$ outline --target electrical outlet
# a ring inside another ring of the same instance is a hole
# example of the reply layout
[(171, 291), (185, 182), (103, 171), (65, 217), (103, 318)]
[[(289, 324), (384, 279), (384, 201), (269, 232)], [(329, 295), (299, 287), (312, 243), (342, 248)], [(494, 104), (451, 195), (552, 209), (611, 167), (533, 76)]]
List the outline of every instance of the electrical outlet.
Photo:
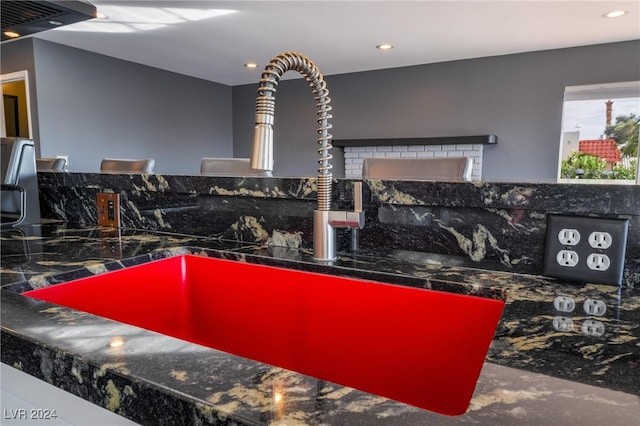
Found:
[(589, 315), (602, 316), (606, 313), (606, 303), (600, 300), (591, 299), (587, 299), (583, 304), (583, 308), (585, 312)]
[(577, 230), (573, 229), (568, 229), (564, 228), (559, 232), (558, 236), (558, 240), (561, 244), (569, 246), (577, 245), (580, 241), (581, 236)]
[(571, 318), (565, 317), (554, 317), (552, 324), (555, 330), (559, 331), (566, 332), (572, 331), (574, 324), (573, 320)]
[(557, 311), (562, 312), (572, 312), (575, 308), (575, 301), (573, 298), (566, 296), (557, 296), (554, 300), (554, 306)]
[(97, 193), (97, 217), (98, 225), (119, 228), (120, 226), (120, 213), (119, 204), (120, 206), (119, 194), (115, 193)]
[(560, 250), (556, 256), (556, 260), (559, 265), (565, 267), (574, 267), (578, 264), (579, 258), (578, 254), (574, 251), (570, 250)]
[(591, 270), (598, 271), (605, 271), (612, 265), (609, 258), (606, 254), (592, 253), (587, 257), (587, 265)]
[(585, 335), (598, 337), (603, 335), (605, 331), (605, 327), (603, 323), (599, 321), (590, 319), (583, 322), (581, 327), (582, 331)]
[(584, 282), (621, 285), (624, 266), (624, 261), (628, 228), (628, 219), (609, 219), (594, 217), (587, 217), (556, 215), (548, 215), (544, 261), (544, 275), (563, 279)]
[(601, 249), (605, 249), (609, 248), (612, 244), (612, 236), (607, 232), (597, 232), (593, 231), (589, 236), (588, 240), (589, 244), (592, 248)]
[(552, 321), (553, 328), (558, 331), (565, 332), (569, 332), (573, 330), (574, 324), (573, 320), (571, 318), (565, 317), (554, 317)]

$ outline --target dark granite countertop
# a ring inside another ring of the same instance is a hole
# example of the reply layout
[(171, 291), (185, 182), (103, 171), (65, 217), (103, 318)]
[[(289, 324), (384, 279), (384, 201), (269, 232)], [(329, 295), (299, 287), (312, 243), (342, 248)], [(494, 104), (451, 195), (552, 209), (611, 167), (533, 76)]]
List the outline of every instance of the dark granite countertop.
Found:
[[(317, 264), (305, 250), (226, 242), (218, 239), (127, 229), (117, 232), (104, 228), (75, 228), (63, 223), (2, 232), (1, 282), (2, 286), (2, 362), (142, 424), (176, 424), (446, 425), (450, 424), (615, 425), (636, 424), (640, 413), (640, 289), (590, 284), (572, 284), (546, 278), (469, 268), (453, 257), (392, 251), (371, 253), (362, 252), (342, 257), (332, 265)], [(182, 253), (192, 253), (340, 275), (386, 280), (440, 290), (496, 298), (506, 297), (506, 306), (467, 413), (451, 418), (376, 396), (85, 313), (33, 300), (20, 292)], [(604, 315), (587, 315), (582, 304), (588, 299), (604, 301), (606, 308)], [(554, 304), (555, 297), (571, 298), (576, 304), (573, 312), (560, 312)], [(113, 349), (109, 344), (115, 337), (125, 341), (125, 345)], [(271, 396), (277, 387), (286, 398), (277, 401)]]

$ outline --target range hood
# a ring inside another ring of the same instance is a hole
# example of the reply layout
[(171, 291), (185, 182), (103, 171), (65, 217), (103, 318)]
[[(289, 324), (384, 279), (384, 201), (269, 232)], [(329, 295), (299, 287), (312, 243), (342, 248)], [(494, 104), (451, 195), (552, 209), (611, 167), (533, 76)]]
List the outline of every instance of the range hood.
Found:
[(2, 1), (1, 10), (2, 42), (17, 38), (8, 36), (4, 33), (9, 31), (17, 33), (20, 37), (74, 23), (94, 18), (96, 17), (96, 7), (89, 3), (79, 0), (66, 0), (62, 1), (49, 0), (45, 1)]

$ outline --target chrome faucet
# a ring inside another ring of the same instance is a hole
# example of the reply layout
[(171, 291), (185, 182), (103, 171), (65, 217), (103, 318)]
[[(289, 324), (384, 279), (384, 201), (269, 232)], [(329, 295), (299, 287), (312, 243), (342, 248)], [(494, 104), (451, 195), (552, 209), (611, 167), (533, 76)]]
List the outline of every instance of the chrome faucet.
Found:
[(320, 155), (317, 181), (318, 207), (314, 212), (314, 256), (317, 260), (328, 261), (336, 259), (336, 228), (364, 228), (364, 212), (362, 208), (362, 182), (354, 182), (354, 211), (331, 211), (332, 177), (330, 160), (333, 156), (328, 152), (332, 147), (331, 141), (332, 135), (328, 132), (332, 127), (328, 120), (332, 118), (329, 94), (324, 78), (314, 63), (306, 56), (293, 52), (285, 52), (272, 59), (262, 72), (256, 105), (255, 125), (250, 167), (255, 170), (273, 171), (273, 130), (275, 107), (275, 93), (280, 79), (286, 71), (295, 70), (304, 76), (312, 89), (315, 96), (319, 128), (318, 151)]

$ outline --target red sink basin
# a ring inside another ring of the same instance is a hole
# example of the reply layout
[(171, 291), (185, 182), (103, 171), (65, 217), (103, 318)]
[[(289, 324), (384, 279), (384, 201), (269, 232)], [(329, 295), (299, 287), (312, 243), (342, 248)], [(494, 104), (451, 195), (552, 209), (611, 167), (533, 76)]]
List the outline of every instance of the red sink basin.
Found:
[(444, 414), (458, 415), (466, 412), (505, 303), (497, 300), (407, 287), (382, 283), (190, 255), (182, 255), (23, 293), (29, 296), (144, 328), (237, 355), (281, 367)]

